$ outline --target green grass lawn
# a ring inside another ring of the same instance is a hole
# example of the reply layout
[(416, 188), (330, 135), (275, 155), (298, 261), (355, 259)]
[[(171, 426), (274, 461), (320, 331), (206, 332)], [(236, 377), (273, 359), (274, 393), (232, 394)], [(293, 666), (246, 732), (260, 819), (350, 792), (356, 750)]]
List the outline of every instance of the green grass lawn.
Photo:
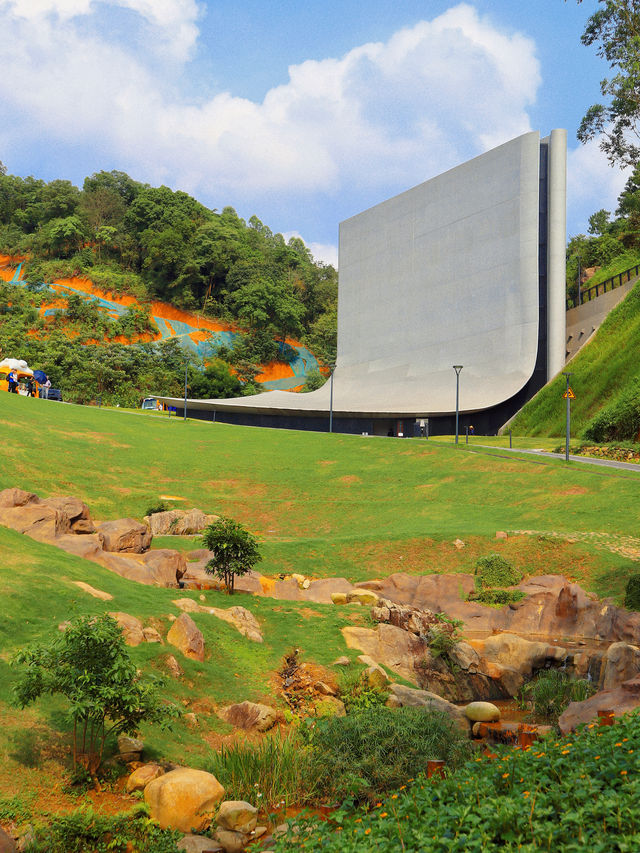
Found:
[[(396, 572), (473, 571), (477, 558), (497, 550), (529, 574), (556, 572), (567, 574), (598, 594), (620, 596), (627, 576), (638, 568), (631, 559), (587, 541), (568, 542), (547, 533), (637, 535), (640, 478), (637, 474), (501, 452), (499, 441), (488, 449), (482, 436), (455, 447), (447, 440), (406, 440), (256, 429), (62, 404), (2, 394), (0, 400), (4, 461), (0, 475), (0, 488), (18, 486), (45, 496), (71, 494), (86, 500), (96, 520), (141, 516), (163, 494), (171, 505), (230, 515), (259, 535), (265, 560), (258, 567), (267, 575), (296, 570), (312, 577), (339, 576), (360, 580)], [(166, 632), (175, 597), (200, 594), (137, 585), (98, 566), (0, 527), (0, 592), (4, 604), (0, 630), (0, 753), (6, 757), (0, 770), (0, 799), (16, 790), (45, 792), (56, 782), (64, 756), (65, 730), (60, 705), (49, 701), (19, 715), (8, 705), (11, 655), (24, 644), (56, 634), (58, 624), (76, 615), (121, 609)], [(230, 730), (214, 714), (215, 706), (240, 700), (273, 697), (273, 675), (284, 653), (297, 645), (304, 659), (327, 665), (346, 651), (340, 628), (366, 617), (364, 609), (287, 602), (207, 591), (206, 604), (225, 607), (237, 603), (249, 607), (261, 623), (266, 642), (254, 645), (230, 626), (205, 613), (193, 616), (205, 637), (208, 655), (203, 665), (179, 657), (185, 674), (181, 681), (169, 680), (167, 694), (199, 717), (196, 729), (180, 721), (172, 734), (145, 731), (149, 754), (201, 766), (209, 748)], [(176, 651), (166, 645), (145, 644), (131, 651), (137, 663), (146, 670), (165, 672), (165, 656)], [(200, 548), (197, 538), (161, 537), (155, 547)], [(73, 585), (79, 579), (115, 596), (109, 603), (94, 599)], [(534, 530), (544, 534), (495, 539), (496, 530)], [(459, 552), (451, 543), (458, 536), (468, 544)]]

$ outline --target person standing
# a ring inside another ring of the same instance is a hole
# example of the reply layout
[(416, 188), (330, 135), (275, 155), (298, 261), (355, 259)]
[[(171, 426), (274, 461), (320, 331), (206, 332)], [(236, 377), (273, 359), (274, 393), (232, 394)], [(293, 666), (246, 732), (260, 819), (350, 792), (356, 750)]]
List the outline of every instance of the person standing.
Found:
[(28, 377), (26, 382), (27, 396), (29, 397), (33, 397), (34, 395), (34, 381), (32, 377)]
[(8, 390), (9, 393), (17, 393), (17, 388), (18, 380), (16, 371), (12, 368), (7, 376)]
[(51, 387), (51, 382), (48, 376), (45, 382), (42, 386), (42, 396), (44, 399), (48, 399), (49, 390)]

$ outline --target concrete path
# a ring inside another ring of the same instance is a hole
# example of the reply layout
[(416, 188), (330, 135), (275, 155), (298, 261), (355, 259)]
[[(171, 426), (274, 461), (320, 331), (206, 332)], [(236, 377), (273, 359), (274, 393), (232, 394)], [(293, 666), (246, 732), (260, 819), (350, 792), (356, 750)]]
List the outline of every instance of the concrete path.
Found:
[[(640, 464), (623, 462), (611, 460), (569, 454), (569, 461), (604, 467), (613, 468), (626, 471), (640, 472)], [(527, 454), (565, 461), (565, 453), (555, 453), (533, 449), (511, 448), (475, 444), (468, 449), (475, 447), (509, 453)]]

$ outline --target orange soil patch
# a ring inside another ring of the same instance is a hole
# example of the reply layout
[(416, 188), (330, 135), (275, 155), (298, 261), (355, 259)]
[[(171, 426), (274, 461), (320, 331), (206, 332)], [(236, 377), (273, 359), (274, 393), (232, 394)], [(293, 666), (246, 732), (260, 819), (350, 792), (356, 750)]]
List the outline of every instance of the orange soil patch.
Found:
[(234, 329), (234, 325), (227, 323), (222, 323), (194, 314), (185, 311), (165, 303), (154, 301), (151, 305), (151, 314), (165, 320), (172, 320), (182, 322), (201, 330), (218, 331), (226, 331)]
[(289, 378), (295, 375), (290, 365), (277, 362), (274, 362), (264, 365), (263, 371), (255, 377), (258, 382), (272, 381), (285, 378)]
[(362, 483), (361, 478), (356, 475), (345, 475), (341, 477), (340, 476), (339, 481), (348, 485), (359, 483)]
[(337, 460), (321, 460), (316, 463), (322, 466), (328, 466), (336, 464)]
[(9, 264), (16, 265), (27, 260), (26, 256), (13, 255), (15, 256), (0, 253), (0, 265), (7, 265)]
[(70, 278), (57, 279), (52, 283), (54, 285), (66, 286), (78, 291), (82, 292), (115, 302), (126, 307), (139, 304), (135, 297), (125, 294), (114, 294), (110, 291), (104, 291), (96, 287), (89, 279), (74, 276)]
[(589, 489), (579, 486), (573, 486), (566, 489), (560, 490), (555, 493), (561, 495), (579, 495), (588, 493)]
[(199, 330), (188, 334), (188, 336), (196, 343), (208, 340), (209, 338), (209, 333), (203, 330)]

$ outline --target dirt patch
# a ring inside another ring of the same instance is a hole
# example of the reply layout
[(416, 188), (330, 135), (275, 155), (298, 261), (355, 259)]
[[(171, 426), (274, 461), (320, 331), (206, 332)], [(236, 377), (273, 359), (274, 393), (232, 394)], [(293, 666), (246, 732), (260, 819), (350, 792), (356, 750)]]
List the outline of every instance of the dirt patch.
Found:
[(108, 434), (104, 434), (90, 431), (84, 432), (71, 432), (63, 430), (56, 430), (49, 430), (59, 434), (70, 440), (89, 440), (98, 444), (106, 444), (117, 449), (130, 449), (131, 445), (125, 444), (117, 441)]
[(357, 484), (362, 482), (360, 477), (356, 475), (345, 475), (339, 478), (339, 482), (343, 483), (347, 485)]
[(558, 495), (579, 495), (586, 494), (590, 491), (587, 488), (579, 486), (573, 486), (566, 489), (560, 490), (555, 493)]
[(302, 617), (306, 619), (315, 618), (321, 618), (325, 615), (323, 613), (313, 610), (312, 608), (304, 607), (305, 608), (300, 608), (298, 612)]
[(337, 460), (321, 460), (316, 463), (319, 465), (324, 466), (328, 466), (336, 464)]

